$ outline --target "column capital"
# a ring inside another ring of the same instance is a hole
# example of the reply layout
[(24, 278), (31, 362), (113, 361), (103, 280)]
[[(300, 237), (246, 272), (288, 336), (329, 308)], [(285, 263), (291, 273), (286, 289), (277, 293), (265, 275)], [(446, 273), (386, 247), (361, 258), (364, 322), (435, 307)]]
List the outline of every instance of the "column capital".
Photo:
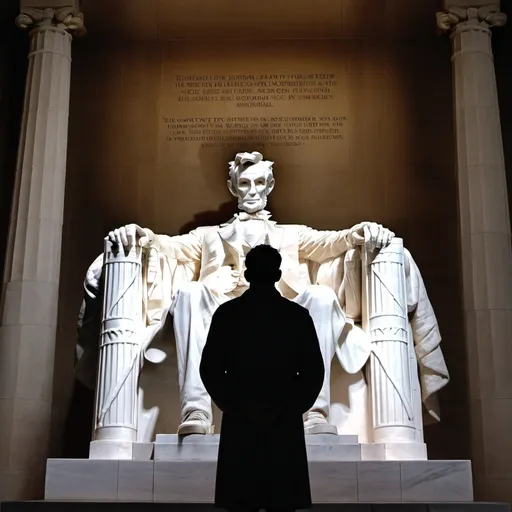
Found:
[(56, 8), (52, 7), (44, 8), (26, 6), (21, 8), (21, 12), (16, 19), (16, 24), (19, 28), (26, 29), (30, 29), (37, 28), (41, 29), (48, 28), (55, 28), (70, 32), (76, 35), (81, 35), (85, 34), (84, 16), (75, 6), (69, 6)]
[(437, 25), (440, 30), (446, 32), (450, 32), (459, 29), (472, 30), (487, 30), (493, 27), (500, 27), (506, 24), (507, 18), (506, 14), (500, 11), (500, 2), (489, 0), (452, 0), (444, 2), (444, 11), (436, 13)]

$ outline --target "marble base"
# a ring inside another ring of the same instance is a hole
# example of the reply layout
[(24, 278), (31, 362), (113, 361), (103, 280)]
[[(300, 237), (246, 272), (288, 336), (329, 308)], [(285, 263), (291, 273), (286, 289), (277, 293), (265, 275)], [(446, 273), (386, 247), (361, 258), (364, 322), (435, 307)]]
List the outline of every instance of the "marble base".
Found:
[[(164, 434), (159, 434), (156, 438), (154, 453), (154, 459), (158, 461), (190, 461), (194, 460), (217, 461), (218, 448), (220, 435), (195, 435), (183, 436)], [(306, 436), (306, 446), (309, 461), (361, 461), (361, 446), (358, 442), (358, 437), (354, 435), (312, 435)]]
[[(413, 503), (375, 504), (353, 503), (343, 504), (315, 504), (312, 509), (313, 512), (510, 512), (510, 505), (502, 503)], [(8, 502), (0, 503), (0, 509), (4, 512), (60, 512), (71, 509), (75, 512), (119, 512), (119, 503), (73, 502), (31, 501), (33, 502)], [(165, 512), (219, 512), (210, 504), (174, 504), (125, 502), (121, 505), (123, 512), (161, 512), (165, 509)]]
[(361, 444), (361, 460), (374, 461), (418, 461), (427, 460), (427, 447), (425, 443), (370, 443), (366, 444)]
[[(220, 438), (220, 434), (208, 435), (194, 435), (180, 436), (176, 434), (157, 434), (156, 437), (155, 444), (170, 444), (203, 443), (214, 443), (218, 445)], [(320, 434), (316, 434), (314, 435), (305, 435), (306, 445), (313, 444), (327, 444), (331, 445), (336, 444), (350, 444), (348, 445), (358, 444), (358, 435), (342, 435)]]
[[(208, 460), (216, 461), (220, 435), (194, 435), (180, 436), (176, 434), (157, 434), (155, 443), (141, 443), (106, 441), (94, 441), (90, 443), (90, 459), (105, 460), (133, 460), (148, 461), (152, 459), (165, 461)], [(425, 443), (378, 443), (358, 444), (358, 437), (354, 435), (343, 435), (318, 434), (305, 436), (309, 460), (352, 461), (416, 461), (427, 460), (427, 448)]]
[[(178, 503), (213, 503), (216, 465), (215, 460), (205, 461), (160, 461), (49, 459), (47, 465), (45, 499), (55, 501), (136, 501)], [(362, 461), (358, 462), (318, 461), (309, 462), (312, 495), (314, 503), (386, 503), (471, 502), (473, 498), (471, 467), (470, 461)]]
[(93, 441), (90, 443), (89, 458), (91, 459), (102, 460), (126, 460), (147, 461), (152, 460), (154, 444), (152, 443), (137, 443), (125, 441)]

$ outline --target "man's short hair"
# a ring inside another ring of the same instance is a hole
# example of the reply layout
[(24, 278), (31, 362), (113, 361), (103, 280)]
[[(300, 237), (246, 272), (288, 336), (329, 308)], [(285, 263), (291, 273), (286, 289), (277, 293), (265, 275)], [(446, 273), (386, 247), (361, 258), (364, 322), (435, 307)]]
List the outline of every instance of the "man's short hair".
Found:
[(246, 257), (246, 267), (251, 273), (253, 282), (270, 281), (275, 280), (274, 278), (279, 270), (282, 262), (282, 258), (278, 250), (269, 245), (262, 244), (255, 247), (249, 251)]

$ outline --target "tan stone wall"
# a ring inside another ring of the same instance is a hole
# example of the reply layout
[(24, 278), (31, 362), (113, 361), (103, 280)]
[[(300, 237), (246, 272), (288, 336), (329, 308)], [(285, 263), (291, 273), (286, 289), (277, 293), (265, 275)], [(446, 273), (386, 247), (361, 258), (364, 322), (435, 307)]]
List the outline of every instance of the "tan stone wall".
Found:
[[(317, 228), (342, 229), (367, 218), (385, 224), (402, 236), (420, 266), (444, 336), (444, 350), (453, 380), (441, 397), (443, 424), (426, 429), (431, 457), (468, 458), (465, 357), (462, 326), (458, 255), (457, 200), (453, 150), (450, 56), (448, 40), (433, 37), (424, 43), (390, 46), (352, 41), (325, 41), (213, 42), (113, 45), (85, 39), (74, 43), (74, 56), (59, 325), (54, 398), (55, 438), (59, 439), (73, 380), (72, 371), (76, 316), (81, 301), (81, 282), (87, 266), (102, 249), (102, 237), (112, 228), (133, 221), (162, 233), (179, 233), (197, 226), (226, 221), (235, 208), (225, 186), (228, 160), (239, 150), (261, 150), (268, 159), (274, 160), (277, 186), (268, 206), (280, 223), (303, 223)], [(243, 123), (247, 138), (241, 141), (227, 131), (236, 123)], [(273, 106), (250, 107), (239, 105), (253, 100), (236, 96), (270, 96), (256, 101)], [(304, 86), (287, 83), (301, 80), (294, 75), (327, 75), (308, 79)], [(333, 139), (317, 139), (320, 129), (330, 130)], [(300, 96), (318, 94), (324, 99), (296, 99)], [(195, 137), (205, 140), (177, 141), (177, 137)], [(195, 126), (184, 118), (203, 118)], [(203, 76), (198, 80), (177, 77)], [(256, 89), (237, 93), (233, 89)], [(207, 96), (207, 101), (190, 100)], [(270, 87), (277, 91), (256, 91)]]

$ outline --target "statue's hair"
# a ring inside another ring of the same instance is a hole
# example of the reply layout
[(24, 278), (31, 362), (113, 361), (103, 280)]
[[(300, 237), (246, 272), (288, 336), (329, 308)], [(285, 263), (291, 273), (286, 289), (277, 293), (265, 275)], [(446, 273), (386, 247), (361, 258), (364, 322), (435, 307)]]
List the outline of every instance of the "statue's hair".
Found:
[(273, 177), (273, 166), (274, 162), (264, 160), (262, 154), (258, 152), (254, 152), (250, 153), (245, 152), (236, 154), (235, 159), (229, 162), (229, 177), (231, 182), (234, 183), (234, 179), (236, 178), (236, 174), (241, 172), (250, 166), (257, 164), (261, 162), (265, 167), (267, 171), (267, 177)]

